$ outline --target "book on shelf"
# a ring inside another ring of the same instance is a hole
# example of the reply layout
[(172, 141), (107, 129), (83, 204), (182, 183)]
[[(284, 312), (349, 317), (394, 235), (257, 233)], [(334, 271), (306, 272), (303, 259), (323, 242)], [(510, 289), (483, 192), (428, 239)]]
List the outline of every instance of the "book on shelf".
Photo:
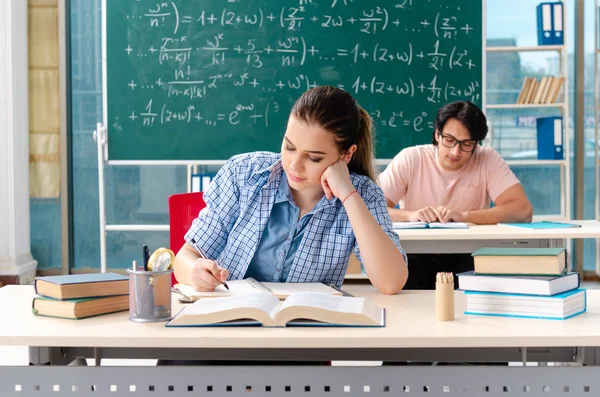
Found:
[(255, 292), (250, 294), (236, 295), (215, 299), (201, 299), (185, 307), (166, 324), (167, 327), (237, 326), (255, 326), (274, 327), (297, 326), (344, 326), (367, 327), (385, 327), (385, 309), (362, 297), (351, 297), (330, 295), (322, 293), (310, 292), (302, 292), (291, 295), (282, 302), (272, 294), (261, 292)]
[(516, 275), (542, 275), (553, 276), (563, 275), (567, 270), (566, 248), (482, 248), (473, 252), (474, 268), (475, 274), (493, 274)]
[(259, 282), (252, 278), (240, 280), (235, 280), (227, 281), (229, 290), (222, 285), (217, 286), (214, 291), (209, 291), (203, 292), (194, 290), (190, 285), (184, 284), (176, 284), (174, 287), (187, 297), (194, 301), (203, 298), (210, 298), (225, 297), (251, 294), (258, 291), (268, 293), (273, 295), (280, 299), (284, 299), (293, 294), (303, 292), (308, 292), (319, 293), (329, 295), (340, 295), (344, 294), (340, 290), (322, 283), (288, 283), (266, 282)]
[(535, 104), (539, 104), (543, 103), (543, 100), (542, 95), (545, 91), (548, 79), (548, 77), (546, 76), (542, 76), (544, 77), (541, 77), (533, 99), (531, 103)]
[(34, 287), (36, 294), (57, 299), (70, 299), (96, 297), (129, 294), (129, 277), (114, 273), (91, 273), (89, 274), (63, 275), (53, 276), (36, 277), (34, 281)]
[(512, 275), (490, 275), (476, 274), (472, 271), (457, 274), (458, 282), (458, 289), (468, 291), (493, 292), (516, 294), (553, 295), (574, 289), (579, 287), (580, 283), (579, 273), (572, 272), (559, 276), (534, 276)]
[(523, 82), (516, 104), (547, 104), (556, 103), (565, 79), (564, 77), (560, 76), (560, 77), (548, 75), (541, 77), (539, 81), (534, 77), (526, 77)]
[(550, 296), (511, 294), (489, 292), (465, 291), (466, 302), (465, 314), (472, 315), (482, 315), (512, 317), (531, 318), (563, 320), (586, 312), (586, 289), (578, 288), (565, 292)]
[(538, 87), (539, 83), (536, 78), (531, 78), (531, 83), (528, 89), (527, 95), (525, 99), (525, 104), (531, 104), (533, 101), (534, 96)]
[(429, 223), (425, 222), (393, 222), (393, 228), (396, 229), (468, 229), (469, 227), (468, 223), (458, 222), (448, 222), (444, 223), (440, 222), (433, 222)]
[(33, 298), (32, 305), (33, 315), (52, 317), (71, 319), (81, 319), (106, 314), (127, 310), (129, 309), (129, 295), (117, 295), (115, 296), (110, 296), (94, 298), (87, 298), (64, 300), (50, 298), (41, 296)]

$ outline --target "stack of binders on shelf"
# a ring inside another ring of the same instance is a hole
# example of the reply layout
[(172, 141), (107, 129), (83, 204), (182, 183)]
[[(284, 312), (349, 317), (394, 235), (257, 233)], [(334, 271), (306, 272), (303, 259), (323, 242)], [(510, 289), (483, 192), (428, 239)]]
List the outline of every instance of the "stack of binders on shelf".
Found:
[(537, 13), (537, 23), (538, 45), (564, 45), (563, 25), (564, 27), (563, 2), (545, 2), (539, 4), (536, 9)]
[(457, 274), (459, 290), (464, 290), (467, 300), (465, 314), (495, 316), (550, 319), (563, 320), (586, 312), (586, 290), (580, 287), (579, 273), (567, 271), (567, 257), (565, 248), (483, 248), (473, 253), (475, 271)]
[(191, 192), (203, 192), (207, 190), (212, 180), (216, 176), (213, 174), (194, 174), (190, 177), (192, 178), (191, 183)]

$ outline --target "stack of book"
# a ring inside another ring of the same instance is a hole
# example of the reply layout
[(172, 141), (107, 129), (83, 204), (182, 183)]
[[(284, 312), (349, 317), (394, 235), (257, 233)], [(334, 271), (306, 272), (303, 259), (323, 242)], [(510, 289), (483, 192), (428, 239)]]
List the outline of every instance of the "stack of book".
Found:
[(465, 314), (554, 319), (566, 319), (586, 312), (586, 290), (580, 287), (579, 273), (568, 272), (566, 250), (562, 248), (482, 248), (472, 254), (474, 258), (474, 271), (458, 274), (458, 288), (465, 291), (467, 302)]
[(534, 77), (527, 77), (523, 82), (522, 88), (517, 100), (517, 104), (539, 104), (556, 103), (565, 79), (564, 77), (548, 76), (543, 76), (539, 81)]
[(121, 311), (129, 310), (129, 277), (113, 273), (94, 273), (92, 274), (66, 275), (55, 276), (37, 277), (34, 282), (35, 291), (38, 296), (34, 297), (32, 304), (32, 310), (34, 315), (73, 319), (79, 319)]

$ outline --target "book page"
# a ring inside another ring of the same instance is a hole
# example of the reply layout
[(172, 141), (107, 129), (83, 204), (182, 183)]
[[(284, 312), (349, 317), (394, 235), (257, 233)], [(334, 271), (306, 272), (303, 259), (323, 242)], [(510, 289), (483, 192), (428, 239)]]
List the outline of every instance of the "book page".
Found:
[(445, 223), (437, 222), (433, 222), (429, 224), (429, 228), (448, 229), (468, 229), (469, 227), (466, 223), (460, 222), (449, 222)]
[(393, 228), (396, 229), (416, 229), (425, 228), (427, 224), (426, 222), (393, 222)]
[(229, 291), (222, 285), (217, 286), (214, 291), (209, 291), (203, 292), (194, 290), (190, 285), (180, 283), (175, 285), (176, 288), (184, 294), (194, 300), (207, 297), (225, 297), (237, 295), (245, 295), (245, 294), (257, 292), (257, 289), (247, 280), (232, 280), (226, 282), (230, 289)]
[(195, 301), (201, 298), (220, 297), (224, 297), (238, 295), (244, 295), (256, 292), (264, 292), (273, 294), (280, 299), (284, 299), (293, 294), (301, 292), (316, 292), (334, 295), (342, 295), (342, 293), (322, 283), (309, 283), (259, 282), (251, 278), (248, 279), (227, 281), (230, 290), (228, 290), (222, 285), (217, 286), (214, 291), (203, 292), (195, 291), (191, 286), (184, 284), (176, 284), (175, 287), (181, 292)]
[[(373, 303), (361, 297), (353, 297), (335, 296), (318, 293), (307, 292), (293, 295), (289, 297), (283, 302), (279, 311), (282, 312), (286, 309), (290, 312), (294, 311), (298, 308), (297, 313), (306, 313), (300, 308), (308, 308), (315, 312), (322, 311), (331, 312), (330, 322), (334, 323), (344, 318), (349, 318), (349, 316), (339, 316), (336, 314), (355, 315), (356, 323), (359, 323), (359, 317), (366, 317), (370, 319), (372, 323), (379, 324), (383, 324), (383, 310)], [(297, 317), (301, 318), (314, 319), (310, 315)]]
[(329, 295), (342, 295), (342, 293), (322, 283), (287, 283), (265, 282), (260, 283), (267, 288), (276, 296), (281, 299), (284, 299), (294, 294), (305, 292), (323, 293)]
[(223, 297), (219, 299), (201, 299), (186, 307), (169, 322), (173, 325), (194, 325), (211, 324), (235, 320), (247, 319), (251, 319), (260, 321), (264, 324), (268, 325), (273, 321), (264, 321), (264, 316), (256, 313), (263, 312), (272, 320), (275, 316), (281, 304), (278, 299), (274, 295), (261, 292), (255, 292), (242, 295), (233, 295), (229, 297)]

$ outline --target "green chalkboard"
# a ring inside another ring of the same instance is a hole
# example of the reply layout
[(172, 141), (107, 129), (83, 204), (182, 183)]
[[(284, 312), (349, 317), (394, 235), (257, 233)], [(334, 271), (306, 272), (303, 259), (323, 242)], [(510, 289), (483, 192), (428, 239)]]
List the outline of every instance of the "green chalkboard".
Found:
[(316, 85), (332, 85), (347, 89), (376, 120), (376, 156), (380, 159), (392, 158), (403, 147), (429, 142), (436, 111), (442, 104), (459, 99), (470, 100), (480, 105), (482, 93), (482, 2), (474, 0), (327, 0), (287, 0), (269, 1), (245, 0), (169, 0), (105, 0), (106, 80), (105, 124), (108, 128), (108, 160), (222, 160), (241, 152), (260, 150), (278, 151), (291, 107), (302, 92)]

